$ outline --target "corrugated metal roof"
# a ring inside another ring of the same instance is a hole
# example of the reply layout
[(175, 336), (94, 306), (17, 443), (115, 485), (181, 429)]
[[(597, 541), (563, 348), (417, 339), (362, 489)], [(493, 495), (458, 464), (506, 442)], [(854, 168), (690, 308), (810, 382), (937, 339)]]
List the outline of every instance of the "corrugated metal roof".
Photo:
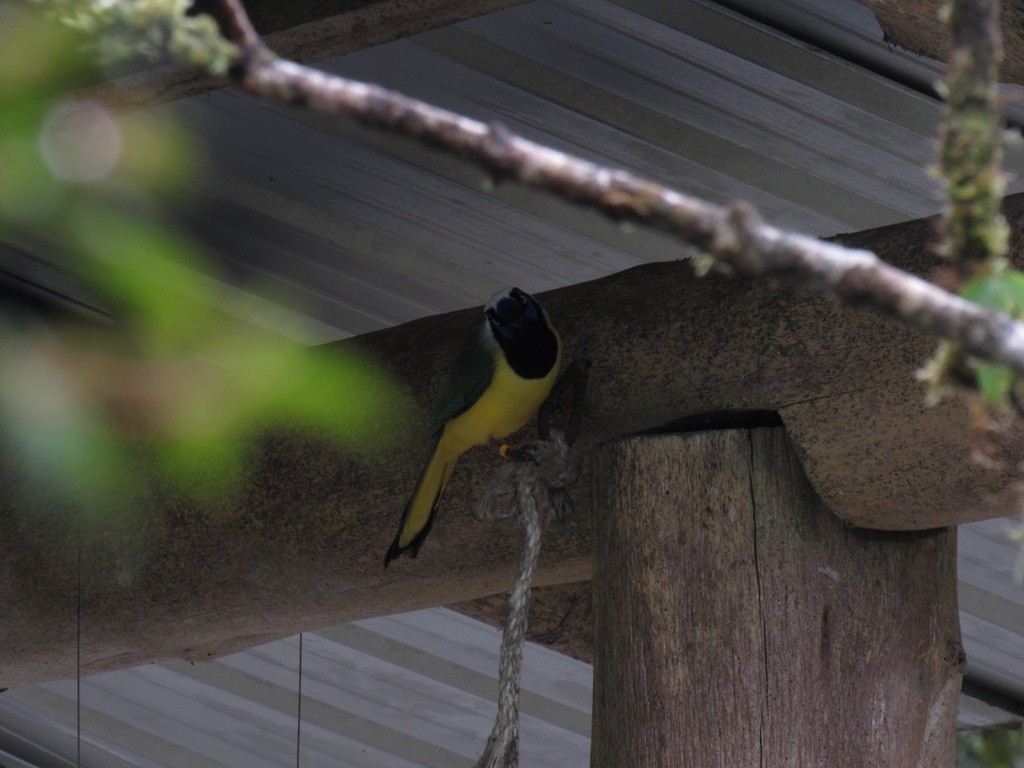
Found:
[[(295, 764), (297, 752), (302, 766), (430, 766), (441, 768), (471, 764), (482, 751), (496, 712), (499, 633), (491, 627), (448, 610), (437, 609), (352, 623), (302, 635), (302, 735), (298, 731), (299, 639), (295, 636), (206, 663), (173, 662), (98, 675), (81, 681), (81, 717), (86, 764), (99, 766), (150, 765), (256, 768)], [(592, 667), (531, 643), (525, 654), (522, 703), (522, 758), (525, 765), (556, 768), (588, 762)], [(26, 744), (12, 746), (2, 724), (21, 718), (48, 718), (65, 736), (48, 747), (51, 752), (73, 758), (78, 696), (75, 680), (16, 688), (0, 698), (0, 753), (25, 754)]]
[[(927, 90), (937, 65), (888, 48), (869, 12), (851, 0), (735, 0), (716, 4), (708, 0), (543, 0), (325, 63), (327, 69), (392, 87), (483, 120), (499, 120), (529, 137), (609, 165), (622, 166), (714, 201), (750, 200), (775, 224), (818, 235), (860, 230), (937, 212), (936, 184), (924, 171), (933, 158), (939, 105)], [(508, 184), (491, 189), (478, 170), (428, 149), (223, 91), (158, 108), (150, 114), (185, 121), (210, 145), (190, 203), (178, 213), (198, 233), (225, 278), (260, 306), (299, 315), (315, 340), (337, 338), (480, 302), (501, 286), (515, 283), (536, 291), (588, 280), (640, 263), (681, 257), (685, 251), (662, 235), (621, 226), (565, 203)], [(302, 765), (451, 765), (471, 762), (491, 727), (498, 633), (440, 609), (304, 634)], [(299, 642), (294, 638), (201, 665), (171, 663), (82, 680), (83, 752), (94, 765), (170, 765), (282, 765), (294, 762)], [(1010, 721), (1024, 699), (1024, 596), (1011, 577), (1017, 550), (997, 519), (961, 527), (959, 601), (973, 687), (961, 703), (962, 724)], [(527, 655), (523, 754), (525, 765), (586, 764), (590, 670), (584, 665), (533, 647)], [(56, 755), (75, 749), (75, 681), (19, 688), (0, 698), (0, 746), (38, 765), (64, 765)], [(74, 284), (29, 243), (4, 254), (4, 265), (57, 293), (74, 296)], [(1007, 165), (1016, 176), (1010, 191), (1024, 190), (1024, 151), (1009, 143)], [(25, 745), (26, 733), (52, 736), (51, 745)], [(22, 764), (0, 753), (0, 764)]]
[[(499, 633), (489, 626), (443, 608), (366, 620), (302, 635), (301, 725), (299, 718), (299, 637), (292, 637), (208, 662), (172, 662), (107, 673), (81, 680), (80, 693), (74, 680), (19, 687), (0, 697), (0, 765), (6, 754), (29, 759), (28, 765), (74, 765), (79, 695), (84, 765), (108, 768), (136, 765), (254, 768), (299, 764), (303, 766), (427, 766), (441, 768), (471, 764), (483, 749), (496, 709)], [(555, 768), (589, 764), (592, 667), (530, 642), (525, 653), (522, 696), (521, 753), (524, 765)], [(1014, 722), (1013, 714), (967, 695), (961, 701), (961, 726)], [(965, 643), (972, 664), (1000, 663), (999, 653), (1020, 653), (1020, 646), (1001, 648), (969, 632), (971, 613), (965, 618)], [(971, 524), (967, 530), (985, 537), (987, 524)], [(1012, 590), (1012, 580), (999, 591)]]
[(963, 642), (968, 661), (968, 673), (971, 680), (1002, 696), (991, 697), (990, 701), (998, 701), (1003, 697), (1016, 702), (1017, 721), (1024, 712), (1024, 589), (1015, 579), (1014, 572), (1023, 554), (1020, 542), (1012, 540), (1008, 534), (1020, 521), (996, 519), (960, 526), (958, 530), (958, 594)]

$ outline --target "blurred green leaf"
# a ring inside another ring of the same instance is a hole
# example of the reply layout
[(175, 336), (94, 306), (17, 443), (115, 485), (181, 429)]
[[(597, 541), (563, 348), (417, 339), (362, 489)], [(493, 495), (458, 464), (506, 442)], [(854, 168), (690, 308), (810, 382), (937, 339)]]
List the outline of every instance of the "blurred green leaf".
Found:
[[(91, 47), (105, 62), (124, 55), (195, 57), (204, 67), (222, 68), (234, 53), (208, 17), (184, 17), (185, 0), (130, 0), (120, 3), (85, 0), (36, 0), (76, 33), (32, 14), (0, 8), (0, 238), (29, 242), (72, 279), (78, 278), (113, 319), (115, 328), (15, 330), (0, 323), (0, 436), (24, 461), (30, 481), (64, 503), (110, 515), (136, 510), (135, 498), (171, 484), (175, 491), (205, 499), (237, 489), (260, 433), (275, 429), (301, 430), (363, 456), (384, 448), (385, 424), (401, 424), (405, 400), (374, 364), (338, 349), (312, 349), (249, 323), (247, 312), (217, 280), (192, 243), (164, 221), (160, 206), (169, 195), (181, 194), (199, 168), (199, 152), (186, 132), (165, 117), (141, 112), (126, 117), (67, 94), (98, 70), (80, 55), (83, 32), (94, 35)], [(138, 530), (160, 530), (148, 522)]]
[[(6, 226), (17, 224), (29, 226), (46, 220), (54, 214), (62, 196), (62, 191), (46, 170), (36, 146), (35, 136), (24, 136), (0, 131), (0, 167), (3, 171), (0, 175), (0, 231)], [(3, 112), (3, 103), (0, 99), (0, 112)]]
[[(32, 104), (36, 107), (94, 78), (95, 69), (90, 60), (80, 55), (81, 38), (37, 13), (6, 5), (0, 7), (0, 99), (10, 108), (24, 109)], [(0, 125), (11, 125), (12, 113), (0, 114)]]
[[(960, 291), (961, 296), (979, 305), (1006, 313), (1019, 318), (1024, 312), (1024, 273), (1013, 271), (1006, 271), (998, 274), (978, 277), (965, 284)], [(987, 364), (978, 364), (977, 369), (977, 381), (979, 390), (987, 402), (994, 405), (999, 403), (1009, 392), (1015, 377), (1011, 370)]]
[(1002, 273), (1001, 277), (1008, 293), (1010, 294), (1014, 301), (1016, 308), (1014, 314), (1020, 315), (1022, 307), (1024, 309), (1024, 273), (1013, 270)]
[(999, 403), (1009, 391), (1014, 379), (1014, 373), (1010, 369), (981, 363), (977, 368), (977, 378), (979, 390), (986, 401), (993, 405)]
[(965, 284), (960, 292), (961, 296), (979, 305), (1015, 315), (1019, 315), (1024, 304), (1024, 274), (1013, 271), (1008, 271), (1000, 274), (978, 277)]
[(170, 119), (162, 119), (149, 113), (141, 111), (118, 118), (124, 141), (118, 172), (128, 177), (145, 191), (161, 195), (163, 200), (169, 196), (181, 196), (188, 189), (183, 183), (195, 178), (201, 172), (198, 161), (200, 155), (183, 126)]
[(144, 210), (133, 216), (131, 210), (117, 211), (114, 207), (83, 200), (69, 212), (67, 224), (79, 253), (87, 260), (82, 265), (82, 273), (94, 287), (116, 302), (121, 312), (126, 313), (155, 354), (179, 351), (191, 341), (201, 338), (211, 319), (212, 301), (207, 282), (200, 277), (200, 263), (188, 247), (185, 239), (161, 228), (156, 221), (148, 220)]
[(1024, 768), (1024, 729), (1012, 730), (978, 730), (959, 733), (957, 741), (957, 768)]

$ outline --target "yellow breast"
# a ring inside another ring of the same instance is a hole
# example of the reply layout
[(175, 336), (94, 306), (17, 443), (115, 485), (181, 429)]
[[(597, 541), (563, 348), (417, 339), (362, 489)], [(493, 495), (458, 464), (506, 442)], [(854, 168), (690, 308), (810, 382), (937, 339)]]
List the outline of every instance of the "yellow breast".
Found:
[(492, 439), (500, 439), (520, 429), (536, 412), (549, 394), (558, 374), (561, 354), (559, 349), (559, 355), (550, 373), (542, 379), (523, 379), (513, 372), (500, 354), (492, 383), (469, 409), (446, 423), (439, 446), (441, 450), (454, 458), (475, 445), (483, 445)]

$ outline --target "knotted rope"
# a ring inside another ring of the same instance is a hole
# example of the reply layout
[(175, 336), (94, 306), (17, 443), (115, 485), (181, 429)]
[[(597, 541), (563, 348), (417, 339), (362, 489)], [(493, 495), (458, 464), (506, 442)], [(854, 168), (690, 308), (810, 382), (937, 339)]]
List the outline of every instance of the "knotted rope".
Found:
[(561, 431), (552, 431), (551, 436), (508, 454), (513, 460), (505, 464), (492, 487), (479, 500), (476, 509), (477, 517), (492, 519), (516, 513), (523, 535), (516, 580), (509, 598), (509, 609), (500, 650), (498, 714), (483, 754), (475, 764), (475, 768), (518, 768), (520, 679), (531, 592), (531, 584), (541, 546), (542, 524), (567, 517), (572, 507), (566, 489), (575, 482), (579, 472), (579, 460)]

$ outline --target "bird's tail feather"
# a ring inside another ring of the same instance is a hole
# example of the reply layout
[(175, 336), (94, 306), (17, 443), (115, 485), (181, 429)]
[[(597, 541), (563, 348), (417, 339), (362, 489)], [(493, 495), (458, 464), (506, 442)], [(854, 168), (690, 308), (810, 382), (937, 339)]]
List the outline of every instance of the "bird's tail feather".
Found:
[(385, 569), (392, 560), (405, 553), (415, 558), (420, 547), (431, 529), (436, 508), (453, 470), (457, 457), (449, 457), (441, 450), (439, 443), (433, 451), (431, 457), (422, 473), (403, 514), (396, 537), (385, 556)]

